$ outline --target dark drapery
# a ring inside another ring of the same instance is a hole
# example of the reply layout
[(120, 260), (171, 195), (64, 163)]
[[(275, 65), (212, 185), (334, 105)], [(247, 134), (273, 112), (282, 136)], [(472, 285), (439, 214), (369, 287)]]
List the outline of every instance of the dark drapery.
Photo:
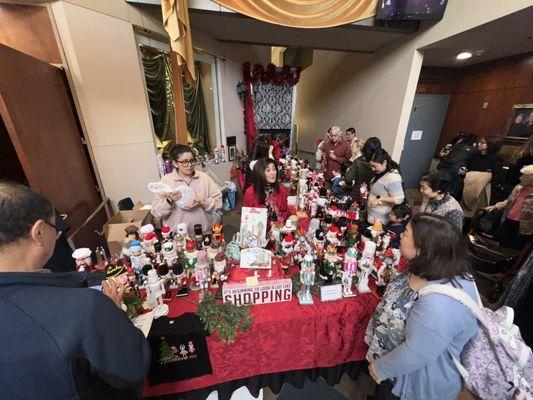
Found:
[(187, 84), (184, 79), (184, 97), (186, 116), (187, 128), (191, 137), (193, 146), (201, 151), (210, 152), (211, 148), (209, 138), (207, 115), (203, 96), (202, 85), (202, 79), (201, 74), (196, 66), (196, 76), (197, 78), (195, 86)]
[(175, 136), (173, 89), (171, 63), (169, 56), (164, 53), (151, 50), (147, 48), (141, 48), (142, 56), (142, 61), (149, 99), (152, 118), (155, 132), (158, 138), (162, 141), (170, 140), (173, 144), (176, 142)]

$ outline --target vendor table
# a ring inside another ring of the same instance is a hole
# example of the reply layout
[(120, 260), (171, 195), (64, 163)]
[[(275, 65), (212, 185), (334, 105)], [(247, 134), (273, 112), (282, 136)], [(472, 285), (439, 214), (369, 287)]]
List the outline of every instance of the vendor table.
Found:
[[(143, 392), (143, 397), (155, 397), (167, 399), (187, 398), (192, 399), (204, 398), (213, 390), (218, 390), (220, 399), (229, 398), (231, 392), (241, 386), (247, 386), (252, 394), (264, 386), (278, 386), (299, 378), (303, 383), (303, 373), (312, 378), (322, 376), (331, 384), (337, 383), (344, 371), (355, 377), (365, 358), (367, 349), (363, 338), (370, 317), (378, 302), (377, 295), (370, 293), (323, 304), (314, 296), (315, 304), (302, 306), (295, 296), (288, 302), (259, 305), (253, 306), (251, 312), (254, 318), (253, 326), (247, 333), (240, 333), (233, 344), (226, 344), (220, 341), (216, 332), (207, 338), (207, 342), (213, 373), (191, 379), (150, 386), (146, 383)], [(169, 305), (170, 311), (168, 317), (172, 318), (177, 317), (186, 312), (195, 312), (197, 307), (198, 292), (192, 292), (188, 297), (174, 297)]]

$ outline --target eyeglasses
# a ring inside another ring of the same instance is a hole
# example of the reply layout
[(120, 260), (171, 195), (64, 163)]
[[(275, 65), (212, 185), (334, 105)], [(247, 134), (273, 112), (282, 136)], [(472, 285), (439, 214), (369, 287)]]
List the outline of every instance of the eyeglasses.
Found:
[(188, 159), (186, 160), (181, 160), (183, 161), (176, 160), (177, 163), (179, 163), (184, 166), (192, 165), (196, 165), (197, 161), (196, 159)]
[(61, 235), (62, 231), (55, 225), (51, 223), (45, 219), (43, 219), (44, 223), (55, 229), (57, 238)]

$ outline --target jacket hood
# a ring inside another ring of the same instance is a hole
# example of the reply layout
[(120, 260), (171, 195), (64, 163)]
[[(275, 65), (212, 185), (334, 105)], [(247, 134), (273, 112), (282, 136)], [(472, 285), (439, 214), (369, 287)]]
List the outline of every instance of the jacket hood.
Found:
[(87, 287), (87, 273), (83, 272), (50, 273), (30, 272), (2, 272), (0, 275), (0, 287), (15, 285), (28, 285), (43, 286), (66, 287)]

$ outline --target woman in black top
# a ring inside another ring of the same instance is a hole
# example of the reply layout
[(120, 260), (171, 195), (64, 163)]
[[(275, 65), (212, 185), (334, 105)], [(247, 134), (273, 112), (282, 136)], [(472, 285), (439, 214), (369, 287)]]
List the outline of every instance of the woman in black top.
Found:
[(478, 153), (469, 160), (467, 167), (469, 171), (492, 172), (492, 177), (491, 181), (493, 185), (500, 185), (503, 181), (503, 170), (502, 161), (498, 154), (497, 154), (501, 148), (502, 144), (502, 139), (494, 136), (482, 136), (477, 144)]

